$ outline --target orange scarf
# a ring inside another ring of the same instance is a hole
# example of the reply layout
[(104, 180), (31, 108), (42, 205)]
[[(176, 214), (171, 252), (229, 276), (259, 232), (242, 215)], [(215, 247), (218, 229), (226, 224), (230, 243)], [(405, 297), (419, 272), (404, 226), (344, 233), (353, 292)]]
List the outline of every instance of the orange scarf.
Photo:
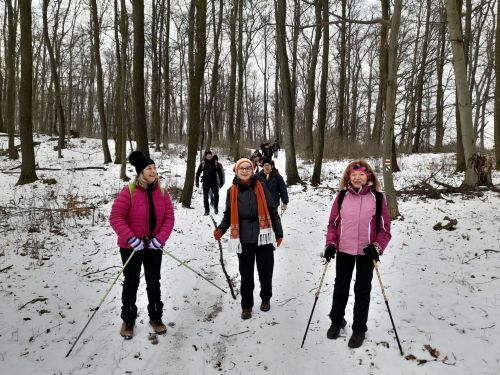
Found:
[[(272, 229), (272, 225), (268, 209), (265, 194), (261, 183), (258, 179), (255, 184), (254, 191), (257, 199), (259, 227), (258, 246), (274, 243), (275, 239), (274, 233)], [(238, 185), (233, 184), (230, 189), (230, 232), (229, 249), (233, 252), (242, 253), (241, 243), (239, 237), (238, 203)]]

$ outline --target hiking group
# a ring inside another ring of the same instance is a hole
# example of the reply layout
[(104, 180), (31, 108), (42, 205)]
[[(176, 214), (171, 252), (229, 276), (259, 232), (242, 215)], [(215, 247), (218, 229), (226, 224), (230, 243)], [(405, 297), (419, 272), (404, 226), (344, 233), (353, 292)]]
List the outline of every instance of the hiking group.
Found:
[[(332, 304), (330, 313), (331, 325), (326, 332), (328, 339), (336, 339), (347, 323), (344, 317), (354, 269), (356, 265), (352, 335), (347, 343), (349, 347), (356, 348), (362, 345), (367, 327), (373, 269), (390, 240), (390, 217), (385, 199), (378, 179), (371, 166), (365, 160), (357, 160), (348, 164), (341, 178), (339, 186), (340, 190), (333, 202), (328, 222), (325, 248), (321, 255), (328, 262), (336, 258), (336, 272)], [(284, 179), (276, 168), (272, 157), (276, 158), (280, 149), (277, 141), (272, 145), (265, 143), (248, 158), (242, 156), (233, 166), (234, 177), (228, 190), (222, 219), (213, 232), (214, 239), (219, 241), (229, 229), (228, 249), (236, 253), (239, 261), (241, 305), (241, 319), (251, 319), (254, 302), (254, 271), (256, 263), (260, 284), (260, 310), (266, 312), (271, 309), (272, 281), (274, 266), (274, 249), (282, 244), (284, 236), (279, 210), (281, 204), (281, 215), (287, 208), (289, 199)], [(166, 327), (162, 320), (163, 307), (160, 290), (160, 270), (164, 244), (168, 239), (174, 227), (174, 211), (168, 191), (160, 187), (155, 161), (136, 151), (130, 154), (129, 161), (135, 168), (137, 174), (134, 181), (123, 188), (112, 205), (110, 222), (118, 237), (118, 244), (124, 267), (121, 318), (123, 322), (120, 333), (124, 338), (131, 338), (137, 315), (136, 297), (142, 265), (147, 286), (148, 312), (151, 326), (156, 333), (166, 333)], [(209, 197), (212, 193), (214, 213), (218, 215), (219, 201), (219, 190), (224, 184), (224, 168), (215, 155), (207, 149), (196, 173), (197, 188), (201, 174), (205, 215), (210, 215)]]

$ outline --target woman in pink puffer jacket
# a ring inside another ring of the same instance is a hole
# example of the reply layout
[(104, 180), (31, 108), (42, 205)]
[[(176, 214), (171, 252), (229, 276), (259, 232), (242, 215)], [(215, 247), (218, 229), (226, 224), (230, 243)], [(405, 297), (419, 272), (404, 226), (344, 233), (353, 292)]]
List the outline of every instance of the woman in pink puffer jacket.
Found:
[(137, 174), (133, 187), (133, 192), (129, 185), (125, 186), (118, 195), (112, 206), (110, 221), (112, 227), (118, 235), (118, 242), (123, 263), (134, 253), (123, 272), (124, 276), (121, 317), (123, 321), (120, 333), (126, 339), (132, 338), (137, 312), (136, 299), (142, 265), (144, 265), (144, 274), (147, 285), (148, 305), (148, 311), (151, 325), (156, 333), (166, 333), (166, 327), (162, 321), (163, 304), (161, 300), (160, 281), (160, 273), (163, 247), (171, 234), (174, 224), (174, 212), (170, 197), (167, 191), (160, 187), (157, 171), (153, 160), (136, 151), (130, 154), (129, 161), (135, 167)]
[[(356, 348), (362, 345), (367, 329), (367, 323), (370, 299), (371, 283), (373, 275), (373, 261), (379, 261), (379, 255), (381, 255), (391, 239), (390, 226), (391, 222), (385, 198), (380, 191), (380, 184), (373, 170), (365, 160), (357, 160), (348, 165), (342, 178), (340, 184), (341, 193), (337, 195), (333, 203), (329, 219), (324, 255), (328, 262), (337, 254), (335, 283), (334, 287), (332, 307), (330, 314), (332, 323), (327, 333), (328, 339), (335, 339), (339, 337), (340, 330), (346, 326), (345, 309), (348, 300), (350, 285), (354, 268), (356, 264), (356, 274), (354, 288), (355, 299), (352, 329), (353, 333), (348, 343), (349, 347)], [(377, 216), (377, 201), (379, 201), (379, 213)], [(339, 198), (342, 200), (339, 209)]]

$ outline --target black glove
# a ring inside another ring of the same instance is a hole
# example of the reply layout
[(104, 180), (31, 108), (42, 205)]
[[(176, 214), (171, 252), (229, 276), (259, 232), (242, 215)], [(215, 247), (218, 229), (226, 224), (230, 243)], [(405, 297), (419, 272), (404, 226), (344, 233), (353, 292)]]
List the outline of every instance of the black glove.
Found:
[(330, 244), (325, 247), (324, 254), (326, 261), (329, 262), (330, 260), (335, 258), (336, 251), (336, 247), (332, 244)]
[(375, 246), (376, 245), (371, 244), (364, 248), (363, 250), (364, 254), (377, 262), (379, 262), (379, 252)]

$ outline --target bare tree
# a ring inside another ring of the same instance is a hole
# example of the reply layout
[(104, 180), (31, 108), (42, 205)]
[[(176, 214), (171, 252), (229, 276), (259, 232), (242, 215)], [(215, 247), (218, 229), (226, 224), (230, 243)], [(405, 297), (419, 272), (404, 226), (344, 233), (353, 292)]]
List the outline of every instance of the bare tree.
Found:
[(20, 15), (21, 37), (20, 41), (21, 57), (21, 73), (19, 97), (19, 112), (22, 159), (21, 173), (17, 185), (29, 183), (37, 180), (35, 169), (35, 159), (32, 128), (32, 67), (33, 61), (32, 57), (31, 0), (20, 1)]
[(279, 64), (281, 88), (283, 102), (284, 124), (284, 147), (286, 151), (286, 166), (287, 182), (290, 186), (301, 182), (298, 172), (296, 161), (294, 138), (294, 112), (293, 89), (291, 82), (286, 44), (286, 32), (285, 28), (286, 10), (286, 0), (276, 0), (275, 4), (276, 10), (276, 21), (277, 49), (278, 53), (277, 60)]
[(105, 164), (110, 163), (112, 161), (108, 144), (108, 127), (105, 113), (104, 94), (103, 72), (102, 67), (100, 51), (100, 24), (99, 20), (96, 0), (91, 0), (90, 3), (92, 19), (93, 48), (95, 67), (96, 67), (98, 112), (99, 112), (101, 132), (101, 139), (103, 150)]
[(146, 119), (144, 85), (144, 47), (145, 43), (144, 32), (144, 0), (133, 0), (133, 28), (134, 32), (133, 45), (133, 87), (134, 94), (133, 96), (134, 110), (135, 140), (136, 138), (137, 150), (141, 151), (144, 155), (149, 156), (148, 136)]
[(188, 54), (189, 66), (189, 111), (188, 118), (189, 126), (188, 155), (186, 169), (186, 175), (181, 198), (182, 207), (190, 207), (191, 203), (194, 181), (197, 147), (200, 131), (200, 93), (203, 83), (204, 71), (206, 56), (206, 22), (207, 4), (206, 0), (192, 0), (190, 5), (189, 16), (189, 30), (188, 34), (189, 42), (189, 50)]
[(322, 161), (323, 157), (326, 120), (327, 106), (327, 89), (328, 71), (329, 49), (329, 23), (328, 0), (321, 0), (323, 16), (322, 19), (323, 37), (322, 64), (320, 90), (320, 95), (318, 107), (318, 124), (317, 149), (316, 151), (314, 168), (311, 183), (314, 187), (320, 183), (321, 177)]
[(500, 1), (497, 1), (496, 23), (495, 36), (495, 74), (496, 84), (495, 89), (494, 112), (494, 132), (496, 167), (497, 170), (500, 170)]
[(394, 126), (396, 106), (397, 72), (397, 51), (400, 23), (402, 8), (402, 0), (396, 0), (394, 4), (394, 9), (391, 22), (389, 46), (388, 47), (388, 78), (386, 96), (386, 124), (385, 128), (383, 149), (384, 161), (384, 168), (383, 172), (384, 180), (384, 185), (389, 211), (393, 219), (399, 216), (399, 212), (398, 208), (393, 180), (391, 159), (393, 155)]
[(8, 153), (10, 159), (18, 159), (19, 155), (15, 146), (14, 137), (16, 120), (15, 116), (16, 104), (15, 106), (16, 96), (16, 68), (15, 64), (16, 48), (16, 35), (17, 25), (15, 13), (15, 10), (12, 4), (12, 0), (6, 0), (8, 29), (6, 61), (7, 73), (6, 104), (5, 108), (8, 136)]
[(479, 177), (475, 165), (477, 154), (473, 136), (472, 116), (470, 94), (468, 89), (463, 37), (461, 30), (459, 10), (455, 0), (447, 0), (447, 7), (448, 29), (453, 55), (453, 65), (455, 76), (455, 83), (457, 94), (457, 105), (460, 118), (461, 132), (465, 158), (466, 162), (466, 171), (463, 183), (463, 187), (473, 187), (477, 185), (479, 181)]

